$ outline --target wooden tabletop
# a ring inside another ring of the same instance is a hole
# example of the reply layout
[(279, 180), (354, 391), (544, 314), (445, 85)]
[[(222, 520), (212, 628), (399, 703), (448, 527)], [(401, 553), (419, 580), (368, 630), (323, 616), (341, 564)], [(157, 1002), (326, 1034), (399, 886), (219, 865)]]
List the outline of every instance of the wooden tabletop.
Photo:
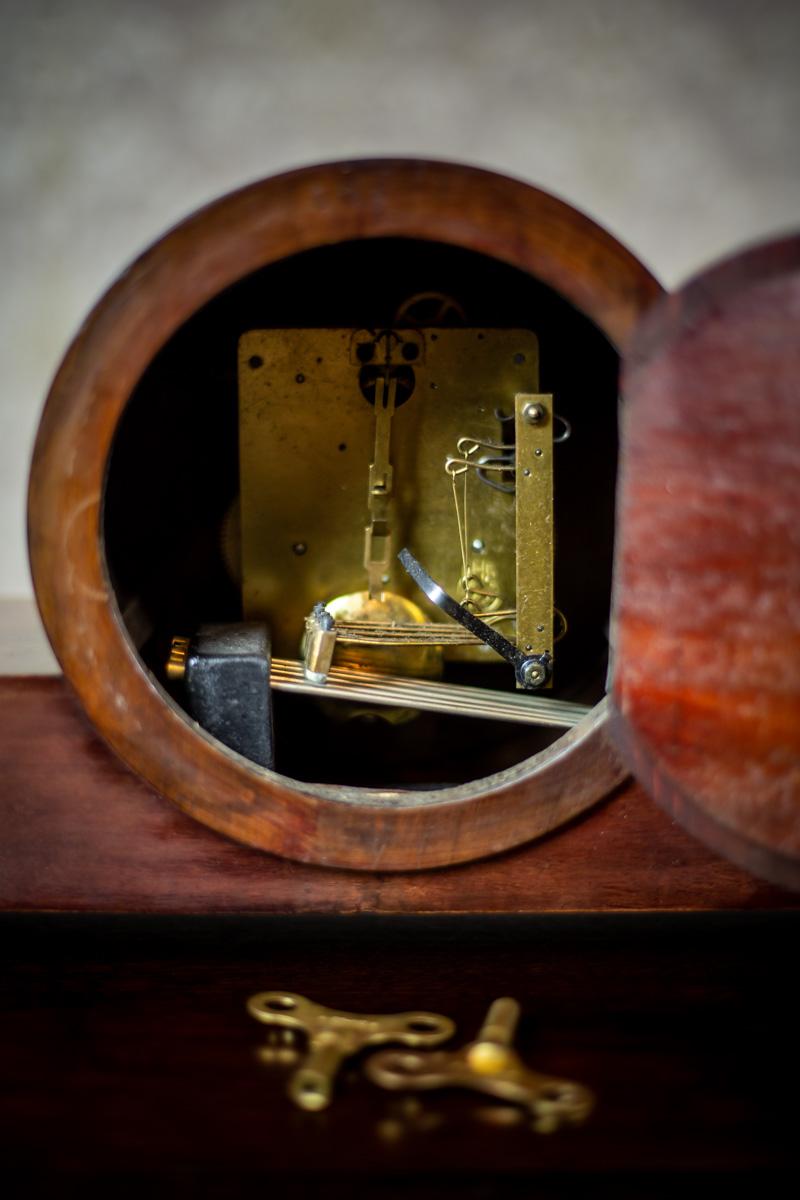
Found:
[[(517, 1195), (612, 1194), (616, 1196), (671, 1195), (756, 1171), (768, 1187), (767, 1171), (798, 1165), (794, 1086), (798, 1068), (798, 986), (791, 953), (798, 932), (795, 914), (684, 915), (519, 918), (159, 918), (16, 916), (0, 920), (4, 947), (0, 1041), (5, 1081), (0, 1116), (4, 1179), (33, 1196), (42, 1187), (77, 1196), (113, 1187), (115, 1194), (239, 1195), (267, 1187), (269, 1195)], [(319, 1113), (301, 1112), (286, 1099), (287, 1068), (263, 1066), (254, 1056), (266, 1032), (245, 1013), (245, 1000), (255, 991), (274, 987), (299, 992), (329, 1005), (357, 1011), (421, 1008), (450, 1015), (458, 1023), (457, 1044), (473, 1037), (491, 1000), (511, 994), (523, 1005), (517, 1047), (531, 1066), (590, 1085), (598, 1100), (585, 1126), (539, 1136), (502, 1104), (471, 1093), (437, 1092), (410, 1099), (379, 1091), (354, 1066), (341, 1077), (331, 1108)]]

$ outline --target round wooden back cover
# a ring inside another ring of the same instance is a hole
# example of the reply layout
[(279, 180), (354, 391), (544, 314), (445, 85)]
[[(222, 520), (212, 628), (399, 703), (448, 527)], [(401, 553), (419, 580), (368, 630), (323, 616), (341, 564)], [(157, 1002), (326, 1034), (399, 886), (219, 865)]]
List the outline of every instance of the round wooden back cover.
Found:
[(652, 794), (688, 828), (725, 855), (778, 883), (800, 888), (800, 236), (746, 252), (700, 275), (679, 293), (659, 302), (643, 321), (630, 348), (625, 375), (613, 621), (615, 734), (629, 764)]
[(392, 238), (452, 245), (516, 267), (552, 289), (592, 321), (615, 347), (622, 348), (644, 309), (662, 292), (659, 285), (621, 244), (564, 202), (519, 182), (457, 164), (382, 159), (311, 167), (262, 181), (221, 199), (170, 231), (125, 272), (85, 322), (59, 370), (42, 417), (33, 458), (29, 497), (29, 532), (32, 571), (42, 618), (63, 669), (95, 727), (126, 763), (196, 819), (240, 841), (292, 858), (329, 866), (374, 870), (422, 870), (494, 854), (551, 831), (612, 792), (626, 775), (606, 736), (607, 708), (605, 699), (578, 725), (543, 750), (504, 772), (453, 787), (403, 792), (288, 780), (233, 753), (192, 721), (167, 694), (139, 656), (121, 616), (106, 556), (103, 512), (109, 455), (131, 394), (165, 343), (204, 305), (253, 272), (308, 251), (354, 240)]

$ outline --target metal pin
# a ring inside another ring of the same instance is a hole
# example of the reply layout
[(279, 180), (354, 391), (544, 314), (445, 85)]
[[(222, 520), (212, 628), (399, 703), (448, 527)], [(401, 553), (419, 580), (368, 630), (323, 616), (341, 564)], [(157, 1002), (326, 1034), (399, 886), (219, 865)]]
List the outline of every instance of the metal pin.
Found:
[(512, 1057), (511, 1049), (520, 1015), (520, 1006), (513, 998), (505, 997), (497, 1000), (491, 1005), (479, 1034), (469, 1050), (467, 1058), (469, 1064), (477, 1073), (485, 1075), (492, 1075), (506, 1069)]

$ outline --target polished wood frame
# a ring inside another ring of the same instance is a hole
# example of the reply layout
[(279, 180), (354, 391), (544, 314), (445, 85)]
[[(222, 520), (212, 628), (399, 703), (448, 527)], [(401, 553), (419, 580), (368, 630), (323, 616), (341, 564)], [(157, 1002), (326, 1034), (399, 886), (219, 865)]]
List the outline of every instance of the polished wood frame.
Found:
[(220, 200), (174, 229), (130, 267), (94, 309), (66, 356), (48, 397), (35, 448), (29, 492), (29, 537), (34, 583), (44, 624), (61, 665), (95, 727), (128, 765), (192, 816), (235, 839), (303, 861), (361, 869), (418, 869), (455, 863), (498, 852), (547, 832), (610, 793), (625, 774), (606, 739), (606, 702), (551, 747), (502, 775), (442, 792), (415, 795), (408, 804), (372, 791), (291, 783), (231, 753), (191, 723), (146, 670), (124, 628), (107, 573), (101, 525), (103, 487), (111, 443), (126, 402), (154, 355), (195, 311), (227, 287), (261, 267), (307, 249), (359, 238), (402, 237), (441, 242), (480, 252), (532, 274), (572, 302), (621, 350), (644, 309), (661, 294), (655, 279), (616, 240), (566, 203), (522, 183), (463, 166), (407, 160), (379, 160), (309, 168), (261, 182)]

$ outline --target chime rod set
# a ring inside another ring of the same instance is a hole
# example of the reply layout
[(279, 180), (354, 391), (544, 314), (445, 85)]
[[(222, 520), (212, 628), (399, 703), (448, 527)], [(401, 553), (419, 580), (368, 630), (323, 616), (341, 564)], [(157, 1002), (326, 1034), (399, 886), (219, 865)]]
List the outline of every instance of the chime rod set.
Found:
[(296, 660), (272, 659), (270, 681), (275, 690), (389, 706), (406, 707), (455, 715), (533, 725), (568, 728), (577, 724), (591, 710), (587, 706), (519, 692), (500, 692), (487, 689), (412, 678), (383, 675), (349, 666), (330, 666), (323, 684), (307, 680), (303, 663)]

